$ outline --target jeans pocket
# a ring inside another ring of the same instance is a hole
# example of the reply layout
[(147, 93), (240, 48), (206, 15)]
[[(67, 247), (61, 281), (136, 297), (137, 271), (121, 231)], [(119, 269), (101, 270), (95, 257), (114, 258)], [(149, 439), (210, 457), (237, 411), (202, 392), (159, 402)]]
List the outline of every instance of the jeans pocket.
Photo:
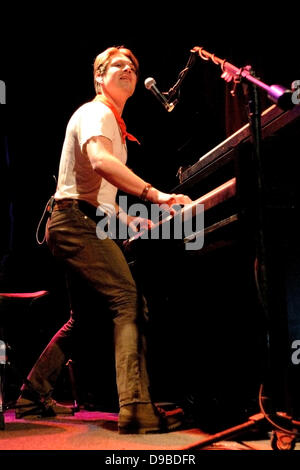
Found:
[(76, 220), (69, 221), (65, 218), (59, 216), (64, 214), (60, 214), (60, 215), (54, 218), (47, 224), (46, 235), (46, 240), (49, 248), (53, 255), (58, 257), (65, 258), (72, 258), (80, 252), (84, 247), (84, 243), (80, 231), (76, 225)]

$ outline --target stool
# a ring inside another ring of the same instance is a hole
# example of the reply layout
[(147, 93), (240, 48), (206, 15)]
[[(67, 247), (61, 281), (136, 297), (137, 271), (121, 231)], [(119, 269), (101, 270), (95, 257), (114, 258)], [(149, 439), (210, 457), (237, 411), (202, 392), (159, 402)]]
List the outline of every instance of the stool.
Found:
[[(9, 308), (13, 307), (14, 305), (18, 307), (23, 306), (29, 306), (34, 300), (44, 296), (48, 294), (48, 291), (43, 290), (29, 293), (0, 293), (0, 325), (5, 324), (5, 311)], [(4, 326), (0, 327), (0, 430), (4, 430), (5, 426), (4, 413), (5, 409), (4, 394), (5, 368), (7, 364), (7, 354), (8, 346), (5, 340)]]

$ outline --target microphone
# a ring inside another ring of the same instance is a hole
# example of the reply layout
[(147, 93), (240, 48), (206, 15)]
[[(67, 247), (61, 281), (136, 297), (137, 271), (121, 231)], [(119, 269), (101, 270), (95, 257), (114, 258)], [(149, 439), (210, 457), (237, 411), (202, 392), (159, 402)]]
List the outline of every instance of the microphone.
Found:
[(163, 105), (168, 112), (170, 112), (174, 109), (176, 102), (174, 103), (169, 103), (165, 96), (160, 92), (156, 86), (156, 82), (154, 78), (150, 77), (149, 77), (144, 82), (146, 89), (150, 90), (154, 95)]

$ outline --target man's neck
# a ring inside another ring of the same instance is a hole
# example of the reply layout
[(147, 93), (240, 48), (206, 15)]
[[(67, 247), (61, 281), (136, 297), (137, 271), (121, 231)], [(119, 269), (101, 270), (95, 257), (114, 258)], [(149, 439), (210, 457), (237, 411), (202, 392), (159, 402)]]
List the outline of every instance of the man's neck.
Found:
[(126, 102), (127, 100), (127, 98), (123, 98), (119, 97), (118, 98), (114, 98), (110, 95), (106, 93), (102, 93), (105, 98), (111, 102), (121, 116)]

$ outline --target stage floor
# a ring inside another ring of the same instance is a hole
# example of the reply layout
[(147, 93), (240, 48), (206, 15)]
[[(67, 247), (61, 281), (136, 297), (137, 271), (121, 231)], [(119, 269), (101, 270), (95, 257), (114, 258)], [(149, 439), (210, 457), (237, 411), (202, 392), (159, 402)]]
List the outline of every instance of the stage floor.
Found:
[[(210, 436), (197, 428), (185, 429), (164, 434), (132, 435), (119, 435), (117, 428), (118, 414), (105, 412), (81, 410), (73, 416), (37, 419), (15, 419), (14, 410), (6, 410), (5, 415), (5, 429), (0, 432), (0, 451), (57, 451), (61, 450), (78, 451), (93, 451), (102, 450), (125, 451), (129, 450), (136, 451), (159, 451), (164, 452), (185, 451), (189, 453), (198, 452), (197, 445)], [(246, 440), (241, 435), (235, 440), (225, 440), (214, 443), (200, 450), (257, 451), (272, 451), (270, 440), (270, 432), (260, 437), (254, 432), (252, 438), (248, 430)], [(295, 450), (300, 450), (300, 442), (296, 442)]]

